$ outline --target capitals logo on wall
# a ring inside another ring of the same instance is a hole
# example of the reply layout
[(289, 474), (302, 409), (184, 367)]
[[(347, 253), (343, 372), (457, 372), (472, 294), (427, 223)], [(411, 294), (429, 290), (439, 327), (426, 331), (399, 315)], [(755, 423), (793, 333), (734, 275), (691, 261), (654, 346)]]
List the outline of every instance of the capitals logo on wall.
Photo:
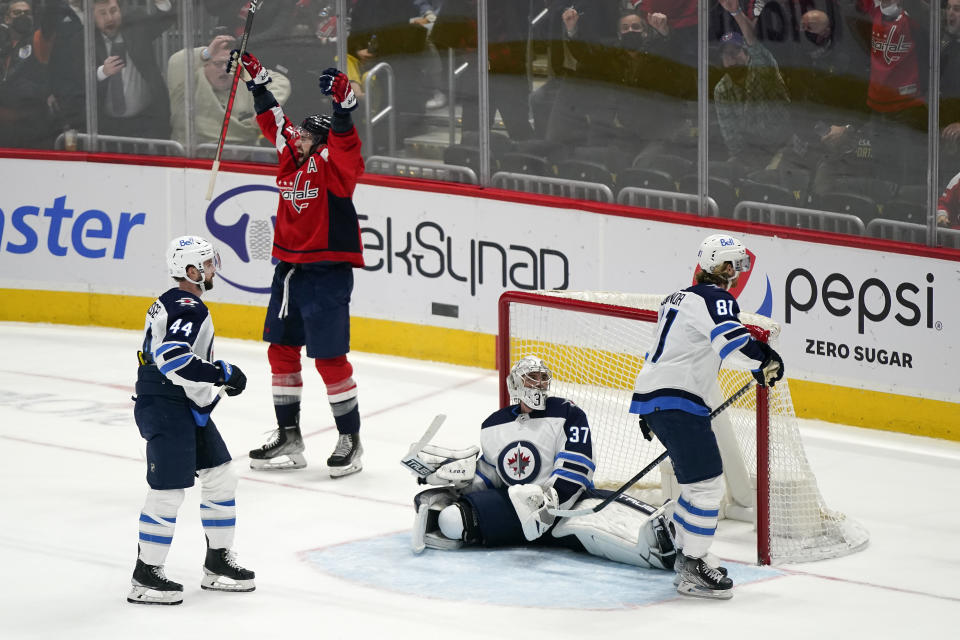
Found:
[(246, 292), (269, 294), (273, 266), (278, 262), (272, 256), (273, 232), (276, 220), (277, 198), (278, 189), (274, 186), (264, 185), (244, 185), (226, 191), (212, 201), (207, 208), (205, 216), (206, 225), (212, 236), (217, 239), (224, 266), (218, 277), (229, 285)]
[(540, 473), (541, 461), (537, 448), (530, 442), (520, 440), (507, 445), (501, 452), (498, 458), (498, 468), (501, 476), (509, 485), (518, 484), (526, 482), (536, 477)]

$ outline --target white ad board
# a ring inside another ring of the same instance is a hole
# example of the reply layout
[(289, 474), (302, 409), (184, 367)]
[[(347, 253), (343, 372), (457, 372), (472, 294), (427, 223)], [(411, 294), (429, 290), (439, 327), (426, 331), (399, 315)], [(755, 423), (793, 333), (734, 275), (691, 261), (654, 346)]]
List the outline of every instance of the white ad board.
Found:
[[(487, 198), (360, 184), (354, 198), (361, 220), (366, 270), (357, 271), (352, 311), (355, 316), (496, 334), (498, 297), (504, 290), (554, 288), (664, 294), (691, 284), (699, 241), (717, 229)], [(216, 301), (265, 307), (273, 266), (270, 250), (277, 194), (272, 175), (220, 173), (214, 200), (203, 200), (209, 174), (203, 170), (77, 162), (33, 161), (1, 159), (5, 184), (0, 196), (0, 287), (153, 296), (168, 283), (161, 253), (171, 237), (187, 233), (204, 235), (216, 242), (224, 262)], [(779, 346), (793, 378), (954, 402), (960, 401), (960, 379), (954, 374), (960, 339), (952, 321), (960, 316), (960, 262), (857, 248), (854, 238), (848, 247), (738, 232), (753, 256), (754, 267), (736, 292), (742, 311), (770, 316), (783, 326)]]

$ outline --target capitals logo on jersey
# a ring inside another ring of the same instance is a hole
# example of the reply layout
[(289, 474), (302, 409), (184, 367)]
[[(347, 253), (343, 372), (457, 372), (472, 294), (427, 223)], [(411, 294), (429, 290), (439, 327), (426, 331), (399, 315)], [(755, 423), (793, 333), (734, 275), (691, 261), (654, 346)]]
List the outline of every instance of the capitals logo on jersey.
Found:
[[(281, 180), (278, 185), (282, 199), (289, 201), (292, 207), (298, 214), (309, 205), (311, 200), (315, 198), (319, 195), (319, 188), (310, 186), (310, 179), (305, 179), (301, 187), (301, 182), (304, 172), (297, 170), (293, 181), (285, 180)], [(310, 156), (308, 166), (308, 172), (316, 172), (317, 168), (314, 157)]]
[(897, 25), (892, 25), (884, 38), (882, 31), (875, 31), (873, 34), (873, 49), (882, 52), (885, 63), (889, 65), (900, 60), (907, 53), (913, 48), (913, 43), (906, 40), (905, 36), (897, 31)]
[(521, 484), (531, 480), (539, 474), (541, 463), (540, 455), (536, 446), (529, 442), (521, 440), (511, 443), (502, 449), (498, 458), (498, 466), (501, 477), (509, 484)]

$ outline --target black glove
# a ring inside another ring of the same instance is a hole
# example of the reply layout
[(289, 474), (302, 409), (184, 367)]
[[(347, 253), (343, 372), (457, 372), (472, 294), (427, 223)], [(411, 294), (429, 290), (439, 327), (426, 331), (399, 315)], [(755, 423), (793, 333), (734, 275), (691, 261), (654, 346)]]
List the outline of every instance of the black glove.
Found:
[(652, 431), (643, 416), (638, 416), (638, 422), (644, 439), (648, 441), (652, 441), (653, 437)]
[(235, 396), (241, 393), (245, 389), (247, 380), (245, 375), (239, 367), (221, 360), (216, 362), (216, 365), (220, 371), (220, 377), (216, 384), (223, 386), (225, 391), (228, 396)]
[(784, 372), (784, 364), (782, 359), (777, 352), (764, 342), (757, 341), (758, 345), (765, 354), (765, 358), (758, 371), (751, 372), (760, 386), (774, 387), (777, 382), (782, 379)]

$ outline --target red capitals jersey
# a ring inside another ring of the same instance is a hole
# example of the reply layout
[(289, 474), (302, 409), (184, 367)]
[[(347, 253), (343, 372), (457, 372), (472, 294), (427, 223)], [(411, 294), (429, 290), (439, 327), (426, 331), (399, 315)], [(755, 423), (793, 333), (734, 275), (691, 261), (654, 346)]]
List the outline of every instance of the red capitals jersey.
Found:
[(274, 232), (273, 256), (282, 261), (294, 263), (347, 262), (356, 267), (364, 266), (358, 216), (351, 200), (358, 179), (364, 170), (360, 140), (355, 128), (340, 134), (330, 131), (326, 145), (322, 145), (298, 168), (296, 159), (299, 136), (296, 128), (284, 114), (280, 106), (276, 105), (256, 117), (265, 137), (275, 144), (279, 157), (279, 169), (276, 181), (280, 194)]
[(960, 173), (951, 179), (938, 201), (937, 212), (937, 216), (946, 216), (948, 226), (956, 229), (960, 229)]
[(903, 10), (897, 18), (887, 19), (881, 13), (878, 0), (860, 0), (860, 10), (872, 18), (871, 45), (871, 69), (867, 102), (870, 108), (879, 112), (894, 112), (925, 103), (920, 91), (920, 62), (916, 36), (924, 26), (919, 25)]

